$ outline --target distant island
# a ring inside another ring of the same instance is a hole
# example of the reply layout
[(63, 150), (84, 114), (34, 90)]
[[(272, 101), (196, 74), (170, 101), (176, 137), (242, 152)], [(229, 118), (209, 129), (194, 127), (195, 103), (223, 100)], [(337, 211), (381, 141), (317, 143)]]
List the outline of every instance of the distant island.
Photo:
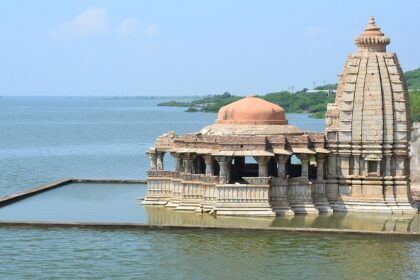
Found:
[[(318, 118), (324, 118), (326, 113), (327, 103), (333, 103), (335, 99), (335, 95), (337, 84), (328, 84), (315, 87), (312, 91), (305, 88), (294, 93), (287, 91), (274, 92), (258, 96), (261, 98), (280, 105), (289, 113), (308, 113), (311, 117)], [(232, 95), (228, 92), (221, 94), (212, 95), (192, 100), (175, 100), (158, 103), (158, 106), (185, 107), (187, 112), (216, 112), (222, 107), (244, 97)], [(409, 90), (410, 98), (412, 122), (420, 122), (420, 68), (414, 70), (405, 72), (404, 75)]]

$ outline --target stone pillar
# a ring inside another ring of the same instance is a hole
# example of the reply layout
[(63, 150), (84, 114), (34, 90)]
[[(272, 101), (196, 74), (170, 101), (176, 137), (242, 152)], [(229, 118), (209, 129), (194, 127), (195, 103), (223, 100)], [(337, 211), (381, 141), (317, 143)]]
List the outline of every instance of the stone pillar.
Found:
[(219, 183), (222, 184), (227, 184), (228, 180), (227, 171), (228, 173), (227, 162), (227, 158), (223, 156), (219, 157), (216, 158), (216, 159), (219, 163), (220, 168), (219, 177)]
[(349, 163), (350, 155), (346, 153), (344, 154), (340, 154), (340, 163), (339, 170), (341, 171), (339, 175), (339, 177), (347, 177), (349, 174), (350, 165)]
[(391, 208), (393, 213), (399, 212), (398, 210), (398, 206), (395, 199), (395, 192), (394, 181), (391, 172), (391, 168), (392, 154), (388, 152), (384, 155), (383, 159), (384, 163), (383, 170), (383, 174), (384, 178), (383, 183), (383, 190), (384, 198), (386, 202), (388, 207)]
[(271, 157), (261, 156), (257, 156), (259, 157), (254, 157), (255, 159), (258, 163), (258, 176), (261, 177), (268, 177), (268, 162), (270, 158)]
[(185, 173), (193, 174), (193, 168), (194, 170), (193, 162), (195, 157), (191, 154), (186, 154), (184, 160), (185, 160), (185, 164), (184, 169)]
[(300, 157), (302, 169), (301, 176), (303, 178), (308, 178), (309, 160), (307, 155), (305, 154), (300, 154), (299, 159)]
[(210, 175), (210, 176), (214, 175), (213, 164), (213, 157), (212, 159), (211, 155), (208, 155), (204, 156), (204, 158), (206, 167), (205, 172), (206, 175)]
[(164, 154), (166, 153), (162, 152), (157, 152), (157, 156), (156, 167), (157, 170), (164, 170)]
[(395, 172), (396, 176), (404, 176), (406, 174), (405, 169), (405, 157), (400, 155), (397, 155), (395, 158), (396, 171)]
[(232, 167), (231, 164), (232, 158), (228, 157), (225, 158), (227, 158), (226, 169), (226, 180), (228, 184), (231, 180), (231, 171)]
[(384, 171), (383, 173), (385, 177), (391, 176), (391, 159), (392, 159), (391, 155), (385, 155), (385, 160), (384, 158), (385, 162)]
[(317, 154), (317, 180), (319, 181), (323, 181), (324, 179), (324, 167), (325, 159), (324, 155)]
[(182, 159), (183, 161), (181, 154), (180, 154), (173, 152), (172, 151), (171, 155), (175, 160), (175, 171), (177, 172), (181, 172), (182, 170)]
[(150, 159), (150, 170), (157, 170), (157, 157), (156, 153), (148, 153), (148, 155)]
[(289, 157), (290, 156), (282, 155), (277, 155), (276, 157), (278, 164), (278, 178), (285, 179), (287, 174), (286, 173), (286, 167), (287, 161)]
[(337, 174), (337, 156), (334, 154), (332, 154), (328, 156), (328, 173), (329, 177), (335, 177)]
[(353, 158), (353, 175), (355, 176), (359, 176), (360, 174), (360, 155), (354, 155)]
[(360, 170), (359, 174), (362, 175), (367, 175), (367, 161), (363, 158), (362, 157), (358, 160), (360, 161), (359, 168), (360, 166)]

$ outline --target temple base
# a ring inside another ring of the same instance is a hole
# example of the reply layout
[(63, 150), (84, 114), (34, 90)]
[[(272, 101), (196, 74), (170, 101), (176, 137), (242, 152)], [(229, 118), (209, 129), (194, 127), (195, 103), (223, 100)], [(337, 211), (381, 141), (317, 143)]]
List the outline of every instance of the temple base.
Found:
[(201, 199), (193, 199), (195, 200), (190, 199), (188, 200), (184, 200), (174, 209), (177, 211), (187, 211), (200, 213), (203, 212), (201, 205)]
[(165, 196), (153, 196), (147, 195), (141, 203), (143, 205), (156, 205), (165, 206), (168, 202), (169, 198)]
[(272, 217), (276, 216), (276, 212), (272, 209), (268, 203), (255, 203), (251, 206), (250, 203), (245, 203), (242, 205), (239, 203), (216, 203), (214, 208), (214, 212), (218, 215), (235, 216), (255, 216), (268, 217)]
[(276, 206), (274, 205), (273, 204), (272, 209), (276, 214), (278, 216), (293, 216), (295, 214), (291, 208), (287, 206)]
[(307, 203), (293, 203), (291, 206), (291, 207), (295, 214), (318, 214), (321, 212), (316, 208), (315, 208), (314, 204), (310, 202), (305, 202)]

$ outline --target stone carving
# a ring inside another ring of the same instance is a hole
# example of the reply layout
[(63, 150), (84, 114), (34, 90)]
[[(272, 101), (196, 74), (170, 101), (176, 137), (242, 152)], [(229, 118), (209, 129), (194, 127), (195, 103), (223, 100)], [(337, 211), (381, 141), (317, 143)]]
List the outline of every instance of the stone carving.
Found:
[(334, 195), (329, 196), (329, 200), (333, 205), (335, 211), (371, 211), (395, 213), (408, 213), (415, 212), (409, 191), (409, 163), (408, 158), (410, 133), (409, 102), (407, 89), (397, 57), (394, 53), (386, 52), (386, 47), (390, 42), (375, 24), (375, 19), (371, 17), (365, 31), (354, 40), (359, 48), (358, 52), (350, 55), (347, 60), (339, 83), (337, 95), (334, 106), (330, 107), (327, 116), (337, 122), (328, 121), (326, 130), (328, 137), (327, 146), (332, 152), (329, 156), (329, 165), (337, 164), (337, 167), (329, 166), (330, 170), (327, 177), (327, 189)]
[(420, 123), (414, 123), (413, 128), (411, 139), (411, 149), (410, 153), (411, 157), (411, 173), (410, 171), (411, 179), (411, 188), (413, 199), (417, 201), (418, 206), (420, 206), (420, 150)]
[[(151, 167), (148, 173), (148, 192), (143, 203), (171, 207), (179, 211), (209, 212), (224, 215), (266, 216), (298, 214), (327, 214), (333, 212), (360, 212), (411, 213), (416, 211), (410, 192), (409, 165), (410, 126), (408, 93), (397, 57), (394, 53), (385, 52), (390, 41), (375, 24), (374, 18), (370, 18), (368, 25), (362, 34), (354, 40), (359, 50), (348, 57), (339, 82), (335, 103), (328, 105), (325, 133), (302, 132), (299, 128), (288, 124), (283, 108), (254, 96), (250, 96), (221, 108), (215, 124), (205, 127), (199, 132), (178, 136), (172, 132), (160, 136), (148, 153), (151, 160)], [(165, 153), (174, 156), (176, 164), (175, 171), (164, 171), (163, 160)], [(412, 157), (413, 166), (419, 166), (418, 159)], [(418, 147), (417, 143), (411, 151), (416, 156)], [(412, 176), (414, 185), (419, 178)]]

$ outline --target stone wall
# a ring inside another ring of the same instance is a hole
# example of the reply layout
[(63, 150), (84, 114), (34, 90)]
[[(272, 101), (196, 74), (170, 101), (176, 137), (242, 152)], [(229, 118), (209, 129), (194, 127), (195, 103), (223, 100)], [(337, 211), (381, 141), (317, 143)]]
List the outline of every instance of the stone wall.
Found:
[(411, 172), (410, 170), (411, 178), (411, 187), (414, 198), (418, 201), (420, 201), (420, 122), (416, 122), (418, 123), (414, 123), (413, 128), (411, 139)]

